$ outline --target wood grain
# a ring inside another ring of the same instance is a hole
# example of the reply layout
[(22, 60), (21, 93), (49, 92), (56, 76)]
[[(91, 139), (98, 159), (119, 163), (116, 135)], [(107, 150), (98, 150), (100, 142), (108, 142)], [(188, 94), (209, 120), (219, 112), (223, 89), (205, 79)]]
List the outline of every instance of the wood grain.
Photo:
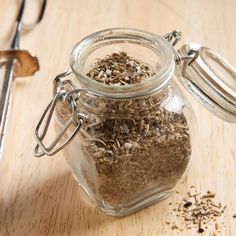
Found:
[[(50, 235), (109, 236), (113, 235), (122, 236), (165, 236), (176, 235), (165, 222), (175, 220), (171, 213), (171, 207), (167, 204), (185, 195), (191, 185), (196, 185), (200, 191), (204, 191), (209, 189), (217, 193), (217, 198), (228, 206), (224, 217), (225, 227), (221, 235), (231, 236), (236, 235), (236, 220), (232, 216), (236, 211), (236, 126), (225, 122), (217, 118), (206, 110), (188, 95), (187, 95), (196, 113), (199, 141), (195, 148), (192, 164), (185, 181), (178, 186), (179, 195), (174, 193), (170, 198), (127, 217), (117, 218), (104, 215), (95, 206), (84, 199), (61, 154), (50, 158), (46, 157), (40, 159), (34, 158), (32, 152), (34, 144), (33, 131), (36, 123), (43, 109), (51, 97), (53, 75), (67, 70), (69, 54), (74, 44), (89, 33), (109, 27), (122, 26), (138, 28), (157, 33), (161, 35), (177, 28), (182, 30), (184, 35), (181, 44), (188, 42), (196, 42), (211, 47), (227, 58), (232, 64), (236, 65), (236, 13), (236, 1), (232, 0), (219, 1), (215, 0), (181, 0), (177, 1), (171, 0), (85, 0), (59, 0), (55, 1), (51, 0), (48, 4), (44, 20), (31, 32), (22, 36), (21, 46), (30, 51), (39, 58), (41, 69), (33, 78), (22, 78), (15, 81), (13, 88), (14, 104), (11, 110), (11, 116), (3, 158), (0, 161), (0, 236), (14, 235), (18, 236), (25, 235)], [(0, 0), (0, 48), (7, 48), (11, 35), (11, 29), (20, 0)], [(32, 20), (36, 13), (38, 1), (28, 1), (27, 20)], [(195, 231), (185, 230), (178, 235), (196, 235)], [(54, 134), (53, 129), (50, 135)]]

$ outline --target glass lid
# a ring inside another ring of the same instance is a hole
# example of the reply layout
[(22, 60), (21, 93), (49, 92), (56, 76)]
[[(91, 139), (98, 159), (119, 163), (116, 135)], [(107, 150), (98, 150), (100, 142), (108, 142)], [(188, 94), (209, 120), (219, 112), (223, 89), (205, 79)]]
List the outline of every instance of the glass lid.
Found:
[(181, 47), (178, 51), (182, 59), (177, 68), (177, 73), (178, 73), (182, 83), (193, 96), (199, 101), (209, 110), (219, 117), (227, 121), (232, 122), (236, 122), (236, 69), (221, 56), (214, 51), (209, 48), (205, 47), (195, 44), (189, 44)]

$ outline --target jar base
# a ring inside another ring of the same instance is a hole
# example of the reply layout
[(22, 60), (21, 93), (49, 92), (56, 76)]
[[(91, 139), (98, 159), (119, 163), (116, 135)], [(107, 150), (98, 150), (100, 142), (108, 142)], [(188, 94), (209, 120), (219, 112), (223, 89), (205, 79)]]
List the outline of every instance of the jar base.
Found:
[(144, 197), (143, 194), (141, 199), (137, 199), (129, 204), (126, 204), (120, 205), (116, 207), (112, 206), (108, 203), (104, 201), (99, 202), (95, 202), (93, 201), (91, 196), (84, 186), (77, 180), (78, 183), (80, 188), (83, 193), (84, 199), (87, 202), (96, 204), (99, 209), (104, 213), (108, 215), (121, 217), (124, 216), (134, 213), (145, 208), (149, 206), (165, 199), (169, 197), (173, 191), (173, 190), (174, 189), (166, 191), (154, 190), (150, 193), (149, 191), (149, 195)]
[(136, 212), (145, 208), (160, 201), (165, 199), (169, 197), (173, 191), (174, 190), (162, 191), (157, 191), (155, 188), (155, 190), (150, 193), (150, 191), (148, 196), (143, 197), (143, 194), (141, 199), (137, 199), (129, 204), (124, 204), (123, 206), (121, 205), (117, 207), (110, 206), (110, 205), (103, 201), (101, 203), (97, 203), (98, 206), (101, 211), (109, 215), (121, 217), (121, 216), (125, 216)]
[[(145, 208), (149, 206), (165, 199), (169, 197), (174, 191), (177, 184), (173, 185), (172, 188), (166, 186), (158, 187), (160, 188), (155, 187), (147, 191), (142, 193), (138, 198), (138, 196), (129, 202), (127, 202), (124, 204), (120, 204), (116, 206), (112, 205), (105, 201), (101, 201), (95, 200), (96, 198), (93, 194), (86, 182), (80, 174), (78, 173), (81, 173), (76, 171), (72, 169), (71, 170), (72, 174), (79, 186), (80, 187), (83, 199), (84, 200), (89, 204), (94, 204), (104, 213), (108, 215), (120, 217), (128, 215), (136, 212)], [(186, 177), (186, 173), (189, 168), (189, 164), (188, 167), (185, 172), (181, 179), (183, 179)]]
[(91, 193), (87, 191), (88, 188), (84, 185), (86, 185), (84, 181), (83, 182), (81, 178), (78, 178), (76, 174), (72, 171), (72, 175), (73, 175), (81, 190), (81, 193), (83, 190), (83, 196), (84, 200), (88, 200), (86, 202), (91, 204), (92, 203), (96, 204), (99, 209), (103, 212), (108, 215), (121, 217), (124, 216), (134, 213), (160, 201), (165, 199), (169, 197), (174, 190), (175, 188), (170, 189), (168, 190), (164, 190), (167, 188), (158, 188), (160, 189), (155, 188), (148, 191), (144, 194), (141, 195), (140, 198), (137, 198), (129, 203), (123, 204), (121, 204), (116, 207), (112, 206), (108, 203), (104, 201), (94, 201)]

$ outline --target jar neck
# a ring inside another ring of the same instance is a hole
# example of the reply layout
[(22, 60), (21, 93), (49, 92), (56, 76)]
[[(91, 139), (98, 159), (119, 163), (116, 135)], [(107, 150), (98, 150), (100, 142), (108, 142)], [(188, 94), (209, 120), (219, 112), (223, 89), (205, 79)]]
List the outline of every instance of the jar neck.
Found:
[[(123, 100), (130, 99), (137, 99), (141, 97), (146, 97), (151, 94), (161, 93), (168, 85), (174, 72), (175, 64), (175, 57), (169, 43), (161, 37), (153, 34), (138, 30), (122, 28), (113, 28), (94, 33), (86, 37), (75, 46), (71, 54), (70, 63), (71, 68), (75, 76), (75, 83), (79, 86), (85, 87), (90, 93), (98, 97), (105, 97), (109, 99)], [(91, 79), (86, 75), (91, 69), (97, 59), (102, 58), (109, 54), (120, 51), (124, 51), (132, 57), (149, 66), (154, 70), (154, 75), (140, 83), (136, 84), (121, 86), (114, 86), (103, 84)]]
[(168, 83), (168, 85), (159, 90), (141, 97), (121, 99), (112, 98), (105, 96), (98, 96), (94, 94), (90, 93), (81, 93), (79, 101), (80, 110), (90, 115), (93, 114), (100, 116), (115, 117), (115, 118), (119, 117), (123, 120), (126, 116), (129, 120), (132, 117), (142, 117), (149, 116), (156, 113), (159, 109), (161, 105), (162, 105), (170, 99), (173, 93), (172, 85)]

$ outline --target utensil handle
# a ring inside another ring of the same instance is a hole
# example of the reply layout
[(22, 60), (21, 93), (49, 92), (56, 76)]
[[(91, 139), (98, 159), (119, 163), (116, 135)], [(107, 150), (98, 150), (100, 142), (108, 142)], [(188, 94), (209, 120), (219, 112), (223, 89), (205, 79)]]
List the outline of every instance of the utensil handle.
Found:
[(14, 63), (11, 59), (10, 61), (6, 61), (2, 63), (0, 63), (0, 160), (2, 153), (3, 149), (3, 145), (6, 133), (7, 121), (8, 121), (9, 113), (11, 102), (11, 87), (14, 76)]

